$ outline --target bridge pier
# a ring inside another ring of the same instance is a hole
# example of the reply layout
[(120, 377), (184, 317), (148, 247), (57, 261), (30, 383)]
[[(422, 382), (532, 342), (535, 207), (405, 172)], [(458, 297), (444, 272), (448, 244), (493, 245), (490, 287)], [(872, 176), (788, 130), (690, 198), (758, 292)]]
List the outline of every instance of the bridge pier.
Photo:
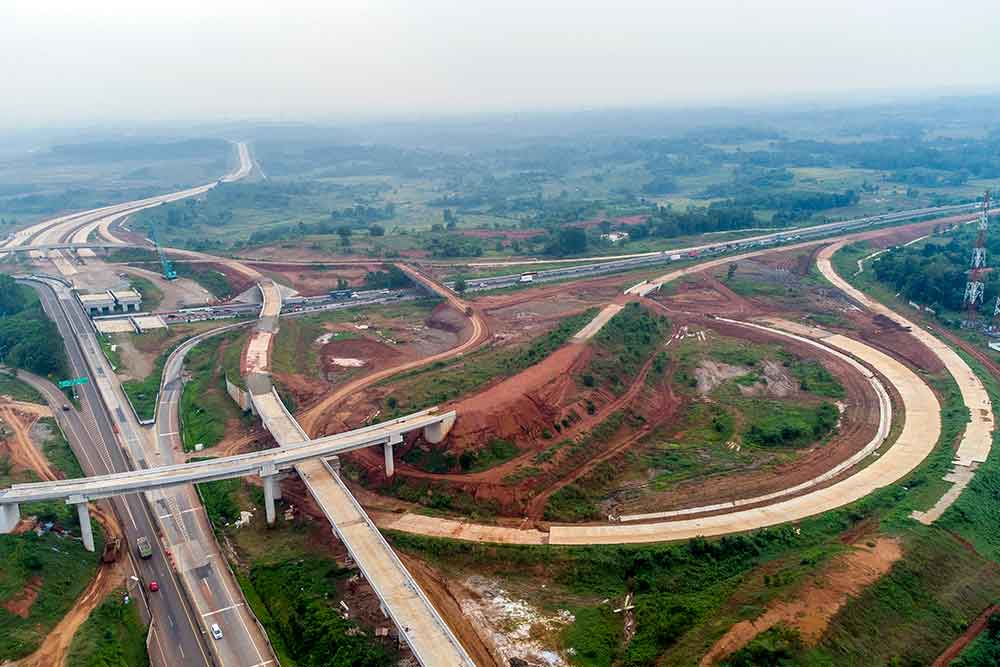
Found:
[(95, 552), (95, 546), (87, 501), (83, 496), (75, 495), (67, 499), (67, 504), (72, 504), (76, 505), (80, 525), (82, 541), (86, 551)]
[(402, 436), (398, 434), (392, 434), (389, 439), (384, 445), (385, 467), (386, 476), (391, 478), (394, 474), (394, 445), (402, 443)]
[(269, 525), (272, 525), (276, 519), (275, 500), (279, 498), (281, 494), (277, 476), (277, 471), (273, 463), (269, 463), (260, 469), (260, 476), (263, 482), (265, 500), (266, 520)]
[(19, 504), (15, 503), (0, 504), (0, 534), (11, 533), (20, 520)]
[(424, 437), (429, 443), (436, 444), (441, 443), (450, 431), (455, 422), (456, 414), (450, 414), (442, 419), (441, 421), (424, 427)]

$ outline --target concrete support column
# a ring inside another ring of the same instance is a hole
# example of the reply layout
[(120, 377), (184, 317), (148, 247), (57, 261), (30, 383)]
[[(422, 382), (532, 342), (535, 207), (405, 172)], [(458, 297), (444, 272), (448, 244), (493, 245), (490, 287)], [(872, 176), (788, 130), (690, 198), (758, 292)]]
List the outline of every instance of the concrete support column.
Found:
[(15, 503), (0, 504), (0, 534), (4, 534), (11, 533), (20, 520), (19, 504)]
[(393, 434), (390, 437), (388, 442), (384, 443), (385, 471), (387, 477), (392, 477), (394, 474), (394, 445), (401, 443), (402, 439), (401, 435)]
[(455, 422), (456, 416), (454, 412), (442, 416), (441, 421), (429, 425), (424, 428), (424, 437), (429, 443), (436, 444), (441, 443), (450, 431)]
[(269, 463), (261, 468), (260, 475), (263, 481), (265, 501), (266, 519), (269, 525), (274, 523), (276, 518), (275, 502), (276, 496), (276, 487), (278, 486), (277, 471), (273, 463)]
[(72, 496), (67, 500), (67, 504), (72, 504), (76, 505), (80, 525), (82, 541), (86, 551), (95, 552), (95, 547), (88, 505), (86, 499), (78, 495)]

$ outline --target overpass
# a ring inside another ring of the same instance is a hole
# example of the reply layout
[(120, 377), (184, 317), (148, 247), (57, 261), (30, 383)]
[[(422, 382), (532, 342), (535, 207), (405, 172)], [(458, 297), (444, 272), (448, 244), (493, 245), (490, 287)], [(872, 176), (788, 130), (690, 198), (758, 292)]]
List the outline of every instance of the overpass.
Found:
[[(391, 618), (420, 664), (427, 667), (448, 666), (474, 667), (474, 662), (339, 476), (339, 462), (330, 463), (323, 457), (309, 457), (298, 462), (294, 468), (366, 579), (379, 597), (383, 612)], [(258, 282), (263, 298), (257, 329), (246, 346), (247, 386), (253, 408), (277, 442), (281, 451), (294, 451), (311, 440), (289, 412), (271, 384), (270, 371), (270, 346), (278, 328), (278, 318), (282, 305), (281, 293), (273, 281), (263, 280)], [(343, 434), (364, 438), (389, 435), (376, 441), (383, 443), (387, 475), (392, 475), (394, 466), (394, 446), (402, 441), (398, 427), (389, 422), (390, 432), (386, 433), (386, 425), (374, 425)], [(432, 421), (423, 421), (428, 415), (413, 416), (424, 429), (425, 438), (431, 442), (441, 442), (454, 423), (455, 412), (435, 416)], [(265, 501), (272, 507), (277, 485), (265, 483)], [(444, 289), (435, 285), (435, 292)]]
[(0, 533), (9, 533), (19, 521), (19, 503), (62, 499), (78, 508), (85, 547), (93, 552), (94, 546), (90, 526), (87, 502), (119, 495), (148, 491), (165, 487), (252, 475), (259, 475), (264, 481), (267, 519), (270, 524), (275, 520), (274, 498), (277, 474), (309, 459), (335, 455), (374, 445), (390, 446), (401, 441), (405, 433), (424, 428), (432, 437), (442, 424), (450, 424), (455, 419), (455, 412), (439, 414), (433, 408), (387, 422), (315, 440), (306, 440), (287, 447), (189, 463), (170, 465), (75, 479), (19, 484), (0, 491)]

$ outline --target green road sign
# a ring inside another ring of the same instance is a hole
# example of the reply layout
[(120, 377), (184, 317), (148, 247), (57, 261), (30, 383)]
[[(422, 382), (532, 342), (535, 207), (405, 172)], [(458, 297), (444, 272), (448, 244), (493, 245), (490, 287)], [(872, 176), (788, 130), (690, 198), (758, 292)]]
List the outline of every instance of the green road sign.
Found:
[(59, 382), (58, 385), (61, 388), (65, 388), (78, 385), (87, 384), (90, 380), (86, 377), (79, 377), (74, 379), (64, 380)]

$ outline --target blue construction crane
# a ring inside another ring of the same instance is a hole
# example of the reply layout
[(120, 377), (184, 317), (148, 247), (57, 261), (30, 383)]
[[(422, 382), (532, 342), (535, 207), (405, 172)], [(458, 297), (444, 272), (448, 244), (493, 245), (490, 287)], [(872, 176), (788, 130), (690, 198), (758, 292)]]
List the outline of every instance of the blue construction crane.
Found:
[(155, 225), (150, 230), (151, 234), (150, 235), (159, 257), (162, 267), (163, 276), (168, 280), (173, 280), (177, 278), (177, 274), (171, 263), (158, 243), (155, 230)]

